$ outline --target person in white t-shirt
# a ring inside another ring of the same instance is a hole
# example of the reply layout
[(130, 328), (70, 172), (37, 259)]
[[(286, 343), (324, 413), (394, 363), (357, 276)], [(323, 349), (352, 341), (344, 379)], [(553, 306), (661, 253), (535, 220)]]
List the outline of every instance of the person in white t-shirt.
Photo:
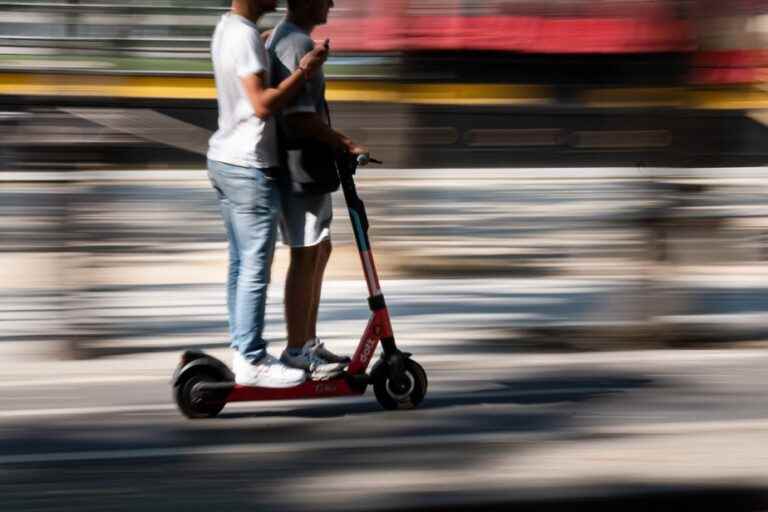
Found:
[(288, 367), (267, 353), (267, 344), (262, 336), (267, 292), (274, 249), (280, 198), (276, 182), (278, 159), (274, 114), (292, 98), (312, 75), (320, 69), (327, 56), (327, 47), (321, 45), (313, 49), (302, 59), (299, 67), (276, 86), (271, 86), (270, 61), (256, 25), (262, 14), (276, 10), (276, 0), (233, 0), (230, 11), (222, 16), (214, 32), (211, 49), (218, 100), (218, 129), (210, 139), (208, 156), (208, 176), (217, 194), (229, 244), (229, 264), (227, 286), (230, 342), (234, 350), (233, 365), (236, 383), (268, 387), (288, 387), (301, 384), (307, 376), (303, 370)]

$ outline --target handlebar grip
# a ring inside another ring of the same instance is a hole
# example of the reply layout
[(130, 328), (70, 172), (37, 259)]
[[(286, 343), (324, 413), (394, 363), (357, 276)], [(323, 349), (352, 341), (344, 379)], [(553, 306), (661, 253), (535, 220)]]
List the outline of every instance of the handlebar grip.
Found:
[(366, 154), (361, 154), (359, 155), (358, 155), (356, 160), (357, 162), (357, 166), (361, 166), (360, 167), (368, 165), (369, 163), (382, 164), (382, 162), (378, 160), (371, 158), (370, 155)]

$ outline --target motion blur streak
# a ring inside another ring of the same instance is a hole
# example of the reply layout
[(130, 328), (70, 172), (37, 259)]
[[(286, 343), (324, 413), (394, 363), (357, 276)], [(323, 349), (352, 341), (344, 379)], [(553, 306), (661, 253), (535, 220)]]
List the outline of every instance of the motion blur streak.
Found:
[[(175, 409), (167, 383), (183, 349), (201, 349), (229, 363), (225, 301), (226, 241), (203, 157), (218, 120), (209, 54), (210, 34), (227, 1), (3, 0), (0, 4), (0, 353), (6, 362), (0, 375), (0, 508), (4, 511), (359, 510), (696, 510), (759, 511), (768, 510), (768, 350), (768, 87), (768, 2), (740, 0), (336, 0), (328, 21), (312, 37), (331, 39), (331, 56), (325, 66), (334, 124), (386, 164), (358, 170), (357, 185), (370, 217), (370, 235), (397, 342), (426, 368), (430, 386), (425, 400), (415, 411), (383, 412), (370, 392), (354, 398), (229, 404), (216, 420), (186, 421)], [(319, 334), (334, 352), (352, 353), (370, 312), (342, 196), (334, 196), (333, 252), (320, 308)], [(275, 257), (265, 333), (277, 355), (285, 342), (283, 286), (289, 252), (281, 245)], [(283, 1), (259, 23), (268, 30), (285, 14)]]

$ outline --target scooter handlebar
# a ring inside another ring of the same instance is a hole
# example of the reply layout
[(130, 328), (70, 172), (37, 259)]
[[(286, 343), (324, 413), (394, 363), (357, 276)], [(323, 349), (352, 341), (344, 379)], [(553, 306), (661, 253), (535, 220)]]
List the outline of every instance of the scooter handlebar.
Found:
[(370, 157), (368, 153), (364, 154), (357, 155), (356, 162), (357, 160), (357, 166), (361, 167), (369, 164), (370, 163), (378, 164), (382, 164), (382, 162)]

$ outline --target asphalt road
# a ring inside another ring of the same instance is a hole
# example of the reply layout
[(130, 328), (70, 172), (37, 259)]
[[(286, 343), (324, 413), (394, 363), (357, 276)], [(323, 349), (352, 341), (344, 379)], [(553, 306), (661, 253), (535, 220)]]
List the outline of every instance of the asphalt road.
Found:
[(370, 391), (359, 398), (229, 405), (217, 419), (190, 421), (180, 416), (171, 402), (167, 374), (175, 358), (166, 354), (131, 362), (120, 372), (119, 358), (101, 362), (113, 370), (70, 371), (62, 376), (48, 373), (53, 366), (40, 363), (41, 372), (0, 382), (0, 498), (3, 510), (394, 510), (472, 506), (531, 506), (571, 508), (652, 503), (671, 509), (675, 503), (705, 509), (724, 500), (729, 510), (763, 510), (768, 486), (768, 397), (765, 392), (768, 350), (649, 351), (535, 355), (498, 351), (491, 354), (468, 347), (453, 357), (423, 343), (408, 346), (427, 369), (430, 379), (428, 396), (418, 410), (388, 412), (381, 409)]

